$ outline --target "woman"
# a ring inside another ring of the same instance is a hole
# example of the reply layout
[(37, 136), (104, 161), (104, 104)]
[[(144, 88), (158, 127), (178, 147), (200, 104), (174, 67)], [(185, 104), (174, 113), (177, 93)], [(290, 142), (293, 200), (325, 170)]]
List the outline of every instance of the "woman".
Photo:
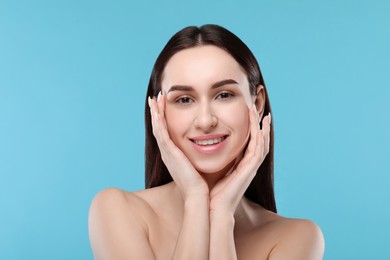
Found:
[(205, 25), (201, 27), (187, 27), (175, 34), (163, 49), (154, 66), (148, 88), (145, 113), (146, 123), (146, 190), (131, 193), (117, 189), (108, 189), (101, 192), (95, 197), (91, 205), (89, 219), (89, 229), (92, 248), (96, 259), (294, 259), (322, 259), (324, 247), (323, 237), (319, 228), (311, 221), (285, 218), (276, 214), (273, 186), (273, 133), (270, 104), (263, 79), (257, 61), (246, 45), (236, 36), (224, 28), (214, 25)]

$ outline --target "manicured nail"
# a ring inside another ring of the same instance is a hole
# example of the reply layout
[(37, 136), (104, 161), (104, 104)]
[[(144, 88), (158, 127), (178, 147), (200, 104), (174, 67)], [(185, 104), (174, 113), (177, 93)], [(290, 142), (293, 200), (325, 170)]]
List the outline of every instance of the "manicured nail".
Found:
[(151, 103), (150, 105), (151, 99), (149, 95), (148, 97), (148, 103), (150, 109), (151, 107)]
[(158, 94), (157, 98), (157, 102), (159, 102), (161, 95), (161, 90)]
[(272, 118), (271, 113), (269, 111), (269, 123), (271, 126)]

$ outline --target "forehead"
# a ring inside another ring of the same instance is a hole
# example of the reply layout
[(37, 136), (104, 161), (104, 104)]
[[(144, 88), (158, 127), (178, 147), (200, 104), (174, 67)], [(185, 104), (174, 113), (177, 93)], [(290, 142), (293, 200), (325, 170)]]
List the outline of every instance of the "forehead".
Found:
[(170, 85), (181, 84), (194, 86), (199, 85), (209, 85), (214, 82), (226, 79), (233, 79), (242, 84), (248, 81), (245, 73), (241, 66), (237, 62), (228, 52), (218, 47), (210, 45), (196, 47), (190, 48), (180, 51), (171, 57), (164, 70), (162, 81), (162, 86), (165, 91)]

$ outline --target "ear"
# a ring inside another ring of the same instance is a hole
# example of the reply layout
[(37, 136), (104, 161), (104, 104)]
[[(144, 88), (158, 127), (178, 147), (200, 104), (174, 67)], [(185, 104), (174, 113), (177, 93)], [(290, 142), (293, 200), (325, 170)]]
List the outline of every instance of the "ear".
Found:
[(259, 118), (262, 119), (264, 113), (265, 105), (265, 90), (263, 85), (258, 85), (256, 88), (256, 96), (254, 96), (254, 103), (258, 112)]

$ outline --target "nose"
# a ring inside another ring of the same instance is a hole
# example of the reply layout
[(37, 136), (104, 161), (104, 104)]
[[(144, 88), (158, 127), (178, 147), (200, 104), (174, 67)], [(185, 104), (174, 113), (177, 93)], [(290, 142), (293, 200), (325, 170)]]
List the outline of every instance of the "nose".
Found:
[(200, 106), (196, 118), (195, 116), (194, 125), (195, 127), (204, 131), (208, 131), (215, 127), (217, 125), (218, 121), (217, 117), (214, 114), (210, 106), (208, 105), (202, 105), (204, 106)]

